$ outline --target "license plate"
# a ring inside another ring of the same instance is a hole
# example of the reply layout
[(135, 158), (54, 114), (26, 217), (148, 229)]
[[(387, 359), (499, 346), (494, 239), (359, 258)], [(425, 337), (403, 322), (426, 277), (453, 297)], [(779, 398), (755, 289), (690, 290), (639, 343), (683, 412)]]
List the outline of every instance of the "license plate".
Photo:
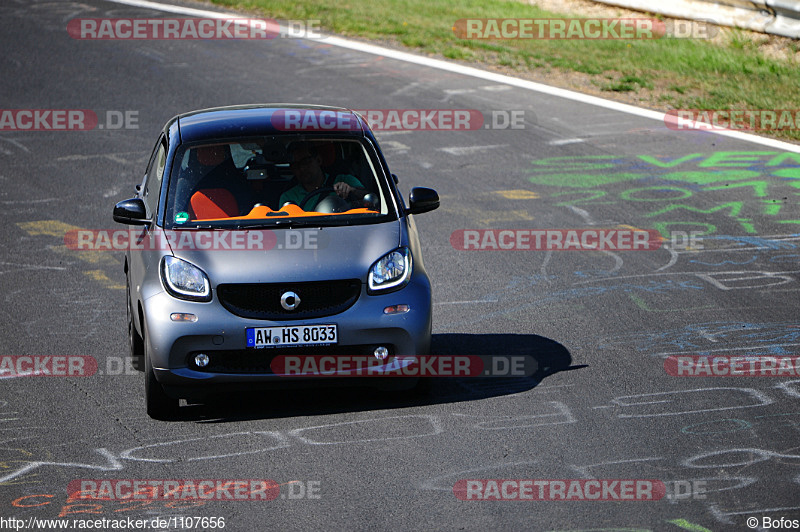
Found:
[(247, 348), (279, 347), (313, 345), (334, 344), (338, 342), (337, 325), (313, 325), (311, 326), (291, 326), (256, 328), (246, 328)]

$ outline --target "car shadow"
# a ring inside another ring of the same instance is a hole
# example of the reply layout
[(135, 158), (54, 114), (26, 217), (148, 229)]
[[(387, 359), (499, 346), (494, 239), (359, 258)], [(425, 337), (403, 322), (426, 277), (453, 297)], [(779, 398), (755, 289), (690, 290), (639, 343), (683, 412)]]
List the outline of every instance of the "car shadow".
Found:
[[(203, 423), (220, 423), (258, 419), (268, 419), (331, 414), (359, 411), (367, 411), (461, 402), (525, 392), (535, 388), (547, 377), (559, 372), (582, 368), (587, 366), (571, 366), (572, 359), (568, 349), (554, 340), (532, 334), (465, 334), (450, 333), (432, 335), (431, 355), (466, 355), (482, 357), (483, 367), (504, 376), (454, 377), (437, 377), (429, 380), (427, 393), (420, 393), (414, 390), (386, 392), (369, 388), (310, 388), (283, 390), (269, 390), (256, 393), (230, 393), (206, 404), (190, 404), (182, 407), (179, 420)], [(510, 357), (519, 361), (517, 369), (521, 368), (524, 360), (527, 373), (521, 376), (509, 375), (513, 369), (508, 363)]]

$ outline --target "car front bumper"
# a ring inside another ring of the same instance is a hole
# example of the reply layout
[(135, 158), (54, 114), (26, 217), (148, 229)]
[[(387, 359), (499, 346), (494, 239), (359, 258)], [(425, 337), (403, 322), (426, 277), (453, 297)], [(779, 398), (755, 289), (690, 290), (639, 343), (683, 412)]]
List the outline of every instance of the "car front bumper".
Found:
[[(370, 371), (366, 377), (348, 377), (351, 373), (344, 372), (335, 376), (300, 376), (274, 373), (270, 365), (271, 357), (283, 355), (328, 355), (336, 357), (369, 357), (377, 346), (389, 347), (391, 355), (386, 363), (401, 364), (409, 358), (429, 354), (431, 333), (431, 293), (430, 282), (424, 273), (415, 272), (408, 284), (401, 289), (387, 294), (368, 295), (364, 284), (355, 305), (338, 314), (314, 319), (275, 321), (248, 319), (234, 315), (223, 307), (215, 295), (211, 302), (202, 303), (176, 299), (162, 290), (143, 302), (147, 333), (145, 340), (156, 378), (169, 395), (184, 398), (199, 397), (230, 389), (290, 388), (310, 386), (334, 386), (363, 385), (388, 388), (387, 378)], [(336, 346), (247, 348), (245, 328), (337, 324), (338, 340)], [(212, 362), (209, 367), (200, 369), (191, 362), (196, 353), (208, 354)], [(169, 317), (174, 313), (189, 313), (198, 317), (195, 322), (175, 322)], [(384, 314), (385, 307), (406, 304), (410, 310), (399, 314)]]

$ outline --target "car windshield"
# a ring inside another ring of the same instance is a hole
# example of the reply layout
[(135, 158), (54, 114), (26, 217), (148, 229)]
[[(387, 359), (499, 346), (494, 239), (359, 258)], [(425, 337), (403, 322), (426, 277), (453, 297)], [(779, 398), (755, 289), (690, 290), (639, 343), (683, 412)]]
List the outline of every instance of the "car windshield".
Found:
[(173, 229), (203, 227), (223, 227), (227, 228), (260, 226), (341, 225), (383, 222), (395, 211), (387, 185), (374, 152), (365, 142), (349, 139), (308, 139), (298, 136), (281, 135), (183, 146), (177, 150), (171, 172), (167, 202), (165, 227)]

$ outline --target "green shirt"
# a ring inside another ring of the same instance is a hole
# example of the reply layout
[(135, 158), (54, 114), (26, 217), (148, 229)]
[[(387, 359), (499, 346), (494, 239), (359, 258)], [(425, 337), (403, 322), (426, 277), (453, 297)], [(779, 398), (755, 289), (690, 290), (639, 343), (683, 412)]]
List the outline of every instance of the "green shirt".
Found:
[[(309, 193), (299, 184), (280, 195), (279, 206), (283, 206), (286, 202), (291, 201), (298, 205)], [(359, 189), (364, 189), (363, 184), (354, 176), (345, 174), (341, 174), (334, 179), (332, 183), (344, 182), (353, 187)], [(323, 193), (311, 198), (304, 208), (305, 210), (314, 209), (319, 201), (328, 195)], [(326, 182), (328, 177), (326, 173)]]

